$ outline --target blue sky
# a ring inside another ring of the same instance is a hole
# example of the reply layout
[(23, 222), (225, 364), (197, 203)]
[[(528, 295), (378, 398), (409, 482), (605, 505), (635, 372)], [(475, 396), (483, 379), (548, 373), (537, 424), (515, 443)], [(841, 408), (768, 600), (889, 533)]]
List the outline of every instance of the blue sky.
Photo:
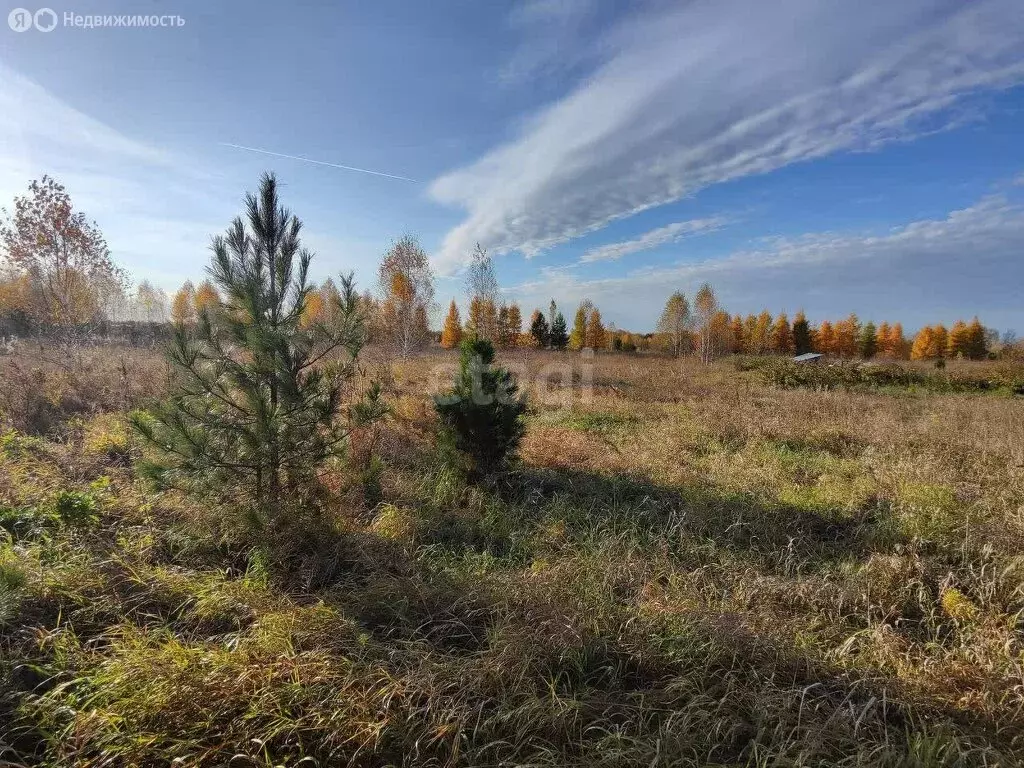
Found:
[[(274, 170), (284, 185), (285, 202), (303, 219), (319, 277), (351, 268), (365, 287), (390, 240), (408, 232), (418, 235), (437, 267), (439, 304), (464, 299), (459, 272), (477, 240), (494, 252), (502, 288), (528, 312), (554, 298), (569, 311), (587, 296), (619, 327), (649, 330), (669, 293), (713, 283), (725, 308), (739, 313), (805, 309), (813, 320), (847, 314), (917, 325), (979, 315), (987, 325), (1024, 330), (1024, 4), (1017, 0), (862, 2), (695, 0), (691, 2), (564, 0), (309, 3), (304, 7), (255, 2), (81, 2), (52, 9), (81, 15), (178, 14), (184, 27), (84, 29), (59, 25), (53, 32), (0, 30), (0, 203), (5, 205), (46, 172), (65, 182), (78, 206), (101, 224), (116, 258), (136, 276), (172, 290), (187, 278), (202, 278), (209, 238), (226, 227), (263, 170)], [(239, 150), (228, 143), (407, 177), (407, 181)]]

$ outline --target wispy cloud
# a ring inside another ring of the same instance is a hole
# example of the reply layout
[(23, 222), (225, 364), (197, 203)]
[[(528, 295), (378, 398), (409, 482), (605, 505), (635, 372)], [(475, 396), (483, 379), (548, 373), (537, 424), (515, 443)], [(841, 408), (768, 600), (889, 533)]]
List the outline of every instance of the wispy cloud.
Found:
[(643, 210), (677, 200), (713, 184), (850, 149), (866, 149), (940, 128), (959, 117), (948, 112), (969, 93), (1024, 82), (1024, 6), (1017, 0), (979, 0), (966, 4), (928, 0), (911, 0), (874, 6), (869, 14), (857, 5), (800, 0), (758, 4), (733, 0), (700, 0), (683, 4), (658, 5), (607, 33), (605, 61), (580, 86), (534, 117), (516, 140), (498, 147), (470, 165), (437, 178), (429, 189), (435, 200), (465, 209), (467, 218), (446, 235), (438, 262), (443, 270), (462, 263), (476, 241), (500, 253), (516, 249), (529, 256)]
[(580, 258), (580, 263), (617, 260), (624, 256), (675, 242), (687, 236), (710, 233), (723, 227), (727, 220), (723, 217), (710, 217), (673, 223), (649, 231), (634, 239), (606, 244), (589, 249)]
[(110, 245), (114, 258), (139, 278), (148, 278), (170, 288), (187, 276), (200, 274), (208, 253), (209, 235), (224, 227), (237, 195), (219, 195), (205, 170), (172, 152), (129, 136), (65, 103), (34, 81), (0, 63), (0, 206), (9, 207), (14, 196), (25, 194), (29, 181), (48, 173), (66, 186), (77, 208), (99, 223)]
[[(530, 84), (531, 89), (544, 84), (553, 77), (574, 71), (590, 63), (598, 56), (601, 45), (596, 25), (598, 3), (593, 0), (524, 0), (513, 6), (508, 18), (509, 25), (523, 36), (523, 40), (499, 73), (498, 78), (503, 85)], [(584, 40), (590, 40), (590, 45), (584, 45)]]
[[(746, 313), (764, 308), (794, 310), (802, 306), (814, 317), (836, 317), (855, 310), (863, 316), (909, 323), (943, 321), (979, 314), (986, 322), (1024, 329), (1024, 309), (1020, 306), (1019, 287), (1024, 281), (1024, 205), (995, 195), (940, 219), (914, 221), (885, 233), (812, 233), (796, 238), (776, 238), (759, 247), (735, 252), (720, 258), (656, 268), (637, 269), (620, 278), (585, 279), (572, 271), (547, 271), (538, 279), (522, 283), (508, 291), (528, 305), (542, 306), (552, 294), (571, 304), (587, 296), (599, 303), (604, 314), (619, 325), (639, 330), (651, 328), (668, 294), (677, 289), (691, 291), (705, 281), (713, 284), (727, 310)], [(928, 296), (927, 306), (911, 308), (910, 296)]]

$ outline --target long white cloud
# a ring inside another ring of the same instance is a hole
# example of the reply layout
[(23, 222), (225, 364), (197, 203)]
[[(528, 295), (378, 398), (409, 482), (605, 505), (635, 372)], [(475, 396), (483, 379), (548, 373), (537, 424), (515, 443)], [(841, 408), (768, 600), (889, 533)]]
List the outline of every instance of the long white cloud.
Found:
[(824, 3), (814, 0), (757, 3), (740, 0), (699, 0), (643, 13), (608, 34), (608, 58), (582, 85), (534, 117), (517, 139), (498, 147), (470, 165), (437, 178), (429, 189), (435, 200), (465, 209), (467, 218), (446, 235), (438, 260), (443, 270), (463, 263), (476, 241), (498, 252), (517, 250), (529, 256), (646, 209), (677, 200), (709, 185), (845, 150), (869, 148), (922, 131), (936, 130), (963, 95), (1024, 82), (1024, 4), (1017, 0), (904, 0), (887, 3)]
[(840, 317), (854, 310), (864, 317), (905, 322), (909, 328), (920, 322), (946, 322), (976, 314), (989, 323), (1024, 330), (1024, 309), (1020, 302), (1019, 286), (1024, 284), (1024, 204), (994, 195), (942, 218), (911, 222), (883, 234), (845, 233), (813, 233), (800, 237), (765, 241), (761, 246), (729, 254), (722, 258), (633, 271), (620, 278), (586, 279), (573, 270), (545, 270), (541, 278), (512, 287), (508, 292), (527, 307), (544, 305), (552, 294), (568, 307), (586, 296), (597, 302), (605, 316), (623, 327), (649, 331), (669, 293), (677, 289), (691, 292), (704, 282), (712, 283), (728, 311), (747, 313), (766, 308), (775, 311), (805, 308), (812, 317)]
[(586, 251), (580, 259), (581, 263), (616, 260), (630, 254), (655, 248), (678, 240), (688, 235), (704, 234), (719, 230), (727, 220), (723, 217), (710, 217), (673, 223), (651, 230), (633, 239), (597, 246)]

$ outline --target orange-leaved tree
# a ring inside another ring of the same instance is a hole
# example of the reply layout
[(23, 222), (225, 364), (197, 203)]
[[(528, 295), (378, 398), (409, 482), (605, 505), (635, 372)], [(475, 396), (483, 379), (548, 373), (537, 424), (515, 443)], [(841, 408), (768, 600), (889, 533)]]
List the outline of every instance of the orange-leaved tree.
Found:
[(442, 330), (441, 339), (441, 345), (446, 349), (452, 349), (458, 346), (462, 338), (461, 320), (458, 308), (454, 300), (452, 300), (449, 307)]
[(793, 337), (791, 328), (786, 313), (783, 312), (778, 315), (775, 320), (772, 327), (770, 339), (770, 349), (774, 354), (787, 355), (791, 354), (793, 350)]
[(586, 330), (586, 346), (595, 350), (607, 348), (607, 334), (601, 318), (600, 312), (596, 307), (591, 310), (587, 323)]
[(196, 319), (195, 302), (195, 289), (193, 283), (187, 280), (175, 294), (172, 300), (171, 307), (171, 318), (172, 322), (185, 325), (193, 323)]
[(3, 211), (4, 219), (0, 224), (0, 244), (10, 265), (19, 273), (27, 276), (30, 288), (26, 309), (34, 320), (66, 333), (99, 319), (100, 302), (97, 293), (97, 283), (113, 281), (123, 287), (125, 283), (124, 272), (112, 262), (107, 244), (95, 222), (88, 221), (84, 213), (75, 211), (68, 191), (52, 177), (45, 176), (30, 183), (28, 194), (15, 199), (13, 214)]

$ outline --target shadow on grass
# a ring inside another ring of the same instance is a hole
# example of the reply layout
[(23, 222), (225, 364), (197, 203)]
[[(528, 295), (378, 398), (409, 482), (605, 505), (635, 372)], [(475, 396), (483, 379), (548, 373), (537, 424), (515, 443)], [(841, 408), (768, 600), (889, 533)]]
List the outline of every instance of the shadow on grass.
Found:
[(495, 494), (509, 505), (530, 512), (535, 521), (561, 521), (581, 537), (596, 533), (626, 536), (642, 544), (690, 552), (696, 545), (710, 545), (733, 552), (769, 569), (810, 569), (840, 561), (865, 559), (877, 551), (888, 551), (911, 542), (897, 531), (885, 502), (874, 499), (858, 510), (804, 508), (779, 502), (767, 503), (752, 494), (729, 493), (709, 484), (667, 487), (638, 476), (602, 474), (574, 469), (524, 466), (496, 483)]

